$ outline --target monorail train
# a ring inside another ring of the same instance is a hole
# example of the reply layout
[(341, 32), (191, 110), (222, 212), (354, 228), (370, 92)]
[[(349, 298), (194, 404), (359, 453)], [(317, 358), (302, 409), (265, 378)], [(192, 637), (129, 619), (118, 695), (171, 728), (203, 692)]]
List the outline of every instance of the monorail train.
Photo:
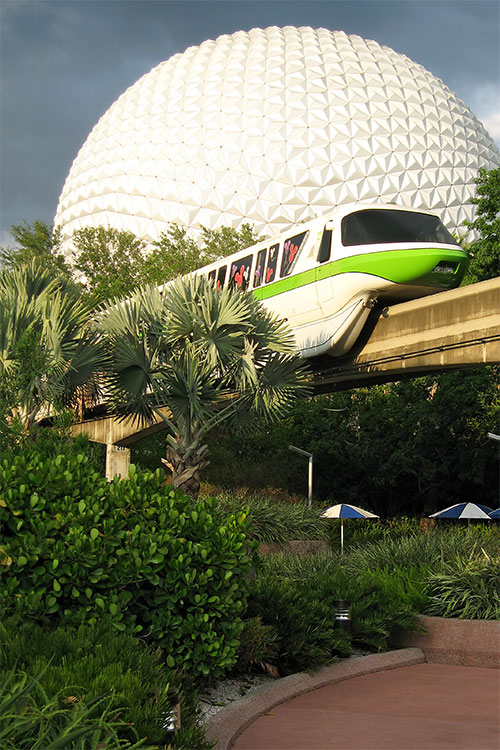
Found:
[(340, 207), (328, 214), (296, 226), (274, 238), (266, 240), (198, 270), (220, 288), (226, 286), (249, 290), (272, 311), (287, 321), (294, 334), (298, 351), (306, 358), (322, 355), (341, 356), (349, 350), (357, 339), (370, 312), (376, 303), (391, 304), (454, 288), (460, 284), (468, 265), (468, 256), (436, 216), (424, 211), (383, 204), (358, 204)]

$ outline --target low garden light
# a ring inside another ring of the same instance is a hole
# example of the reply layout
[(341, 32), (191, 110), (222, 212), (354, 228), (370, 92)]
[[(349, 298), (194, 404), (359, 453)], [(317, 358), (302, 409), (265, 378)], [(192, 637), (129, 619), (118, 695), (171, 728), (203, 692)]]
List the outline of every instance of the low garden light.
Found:
[(345, 631), (346, 632), (350, 632), (351, 623), (350, 608), (350, 601), (346, 600), (336, 600), (333, 602), (335, 610), (335, 626)]
[(162, 727), (166, 733), (167, 749), (172, 747), (172, 743), (177, 732), (180, 731), (181, 725), (181, 712), (179, 696), (173, 692), (168, 692), (169, 708), (162, 717)]

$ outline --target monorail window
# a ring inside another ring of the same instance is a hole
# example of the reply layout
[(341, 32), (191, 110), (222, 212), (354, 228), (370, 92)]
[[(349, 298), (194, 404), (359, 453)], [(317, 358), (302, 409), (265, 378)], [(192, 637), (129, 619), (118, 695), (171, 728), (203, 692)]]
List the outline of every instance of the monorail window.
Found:
[(225, 266), (220, 267), (217, 274), (217, 282), (216, 286), (217, 290), (219, 290), (223, 288), (225, 283), (227, 271), (227, 266), (223, 265)]
[(250, 282), (250, 278), (253, 256), (250, 255), (235, 261), (231, 264), (231, 268), (229, 284), (230, 288), (237, 288), (245, 291), (248, 287)]
[(291, 273), (308, 234), (307, 230), (289, 239), (285, 240), (283, 248), (283, 252), (280, 273), (281, 277), (285, 277)]
[(401, 210), (368, 209), (350, 214), (342, 219), (342, 242), (344, 246), (409, 242), (423, 242), (458, 245), (456, 241), (436, 216)]
[(259, 287), (263, 282), (266, 257), (267, 249), (263, 249), (258, 252), (257, 257), (256, 265), (254, 273), (253, 282), (253, 287)]
[(215, 280), (216, 272), (217, 271), (213, 270), (208, 273), (208, 281), (213, 284), (215, 284)]
[(332, 229), (325, 228), (322, 237), (318, 253), (318, 257), (317, 259), (319, 263), (324, 263), (330, 259), (331, 251)]
[(271, 282), (275, 280), (276, 270), (278, 257), (279, 247), (279, 243), (270, 247), (267, 262), (265, 277), (265, 283)]

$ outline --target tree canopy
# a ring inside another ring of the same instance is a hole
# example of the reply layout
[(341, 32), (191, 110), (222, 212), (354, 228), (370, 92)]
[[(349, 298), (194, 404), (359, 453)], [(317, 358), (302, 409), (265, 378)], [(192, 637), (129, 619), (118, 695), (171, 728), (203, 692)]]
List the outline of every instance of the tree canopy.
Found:
[[(496, 432), (500, 415), (500, 368), (481, 367), (400, 382), (298, 400), (285, 418), (272, 425), (255, 424), (251, 434), (236, 439), (221, 428), (213, 442), (212, 461), (205, 474), (208, 481), (227, 488), (248, 487), (254, 491), (272, 488), (303, 496), (307, 494), (307, 463), (287, 450), (292, 443), (314, 455), (314, 496), (324, 505), (345, 502), (363, 506), (385, 517), (401, 514), (426, 514), (461, 501), (477, 501), (497, 507), (498, 503), (498, 452), (493, 441), (486, 439), (487, 431)], [(134, 448), (134, 461), (142, 461), (143, 450), (154, 451), (154, 436)]]
[(202, 226), (202, 235), (199, 243), (189, 236), (186, 228), (172, 224), (167, 231), (162, 233), (158, 241), (153, 243), (154, 249), (148, 259), (149, 275), (147, 279), (148, 283), (163, 283), (179, 276), (185, 275), (203, 266), (257, 243), (260, 239), (249, 224), (244, 224), (240, 230), (225, 226), (218, 229), (209, 229)]
[(471, 262), (464, 283), (473, 283), (500, 276), (500, 168), (489, 171), (482, 169), (476, 181), (477, 187), (477, 196), (470, 201), (476, 205), (476, 215), (474, 221), (464, 223), (469, 229), (473, 230), (479, 234), (479, 238), (468, 247), (471, 254)]
[(41, 259), (33, 259), (31, 263), (22, 265), (0, 274), (0, 398), (3, 416), (8, 420), (19, 420), (25, 430), (30, 431), (41, 414), (74, 403), (75, 396), (91, 379), (101, 359), (99, 345), (88, 328), (89, 310), (80, 298), (74, 284), (65, 280), (55, 269), (49, 270)]
[(50, 226), (39, 220), (35, 220), (31, 226), (26, 222), (11, 227), (11, 234), (17, 245), (13, 248), (8, 247), (0, 248), (0, 266), (4, 269), (12, 269), (21, 265), (35, 261), (46, 268), (55, 269), (67, 278), (71, 277), (71, 270), (61, 249), (61, 230), (57, 227)]
[(131, 232), (119, 230), (109, 227), (101, 226), (97, 227), (86, 227), (76, 231), (73, 235), (74, 257), (74, 267), (78, 274), (78, 280), (93, 307), (108, 299), (123, 297), (130, 293), (138, 286), (146, 281), (147, 274), (146, 243)]
[(149, 245), (131, 232), (107, 227), (87, 227), (76, 231), (73, 236), (75, 267), (86, 294), (94, 306), (109, 299), (126, 297), (138, 287), (151, 284), (161, 285), (179, 276), (185, 275), (208, 263), (251, 245), (258, 239), (249, 225), (244, 225), (239, 231), (227, 226), (214, 231), (203, 227), (200, 244), (190, 237), (186, 228), (172, 224), (167, 231), (162, 233), (159, 240)]
[[(172, 473), (174, 486), (180, 486), (195, 498), (199, 490), (199, 472), (208, 462), (207, 435), (218, 425), (247, 425), (257, 417), (271, 422), (284, 414), (295, 398), (308, 393), (308, 370), (294, 350), (293, 338), (285, 323), (269, 312), (252, 295), (229, 289), (218, 291), (203, 277), (191, 276), (171, 282), (161, 293), (156, 287), (143, 288), (122, 303), (108, 306), (99, 318), (99, 329), (108, 355), (107, 378), (105, 388), (112, 411), (125, 417), (136, 418), (147, 424), (157, 415), (164, 419), (168, 428), (165, 463)], [(161, 406), (169, 407), (170, 416), (164, 417), (160, 411)]]

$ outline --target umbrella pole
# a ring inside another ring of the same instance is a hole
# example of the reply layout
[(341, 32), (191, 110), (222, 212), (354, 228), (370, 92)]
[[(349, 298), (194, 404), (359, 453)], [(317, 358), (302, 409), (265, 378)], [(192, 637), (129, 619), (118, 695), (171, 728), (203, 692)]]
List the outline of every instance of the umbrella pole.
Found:
[(341, 552), (343, 552), (344, 546), (344, 540), (343, 519), (341, 519)]

